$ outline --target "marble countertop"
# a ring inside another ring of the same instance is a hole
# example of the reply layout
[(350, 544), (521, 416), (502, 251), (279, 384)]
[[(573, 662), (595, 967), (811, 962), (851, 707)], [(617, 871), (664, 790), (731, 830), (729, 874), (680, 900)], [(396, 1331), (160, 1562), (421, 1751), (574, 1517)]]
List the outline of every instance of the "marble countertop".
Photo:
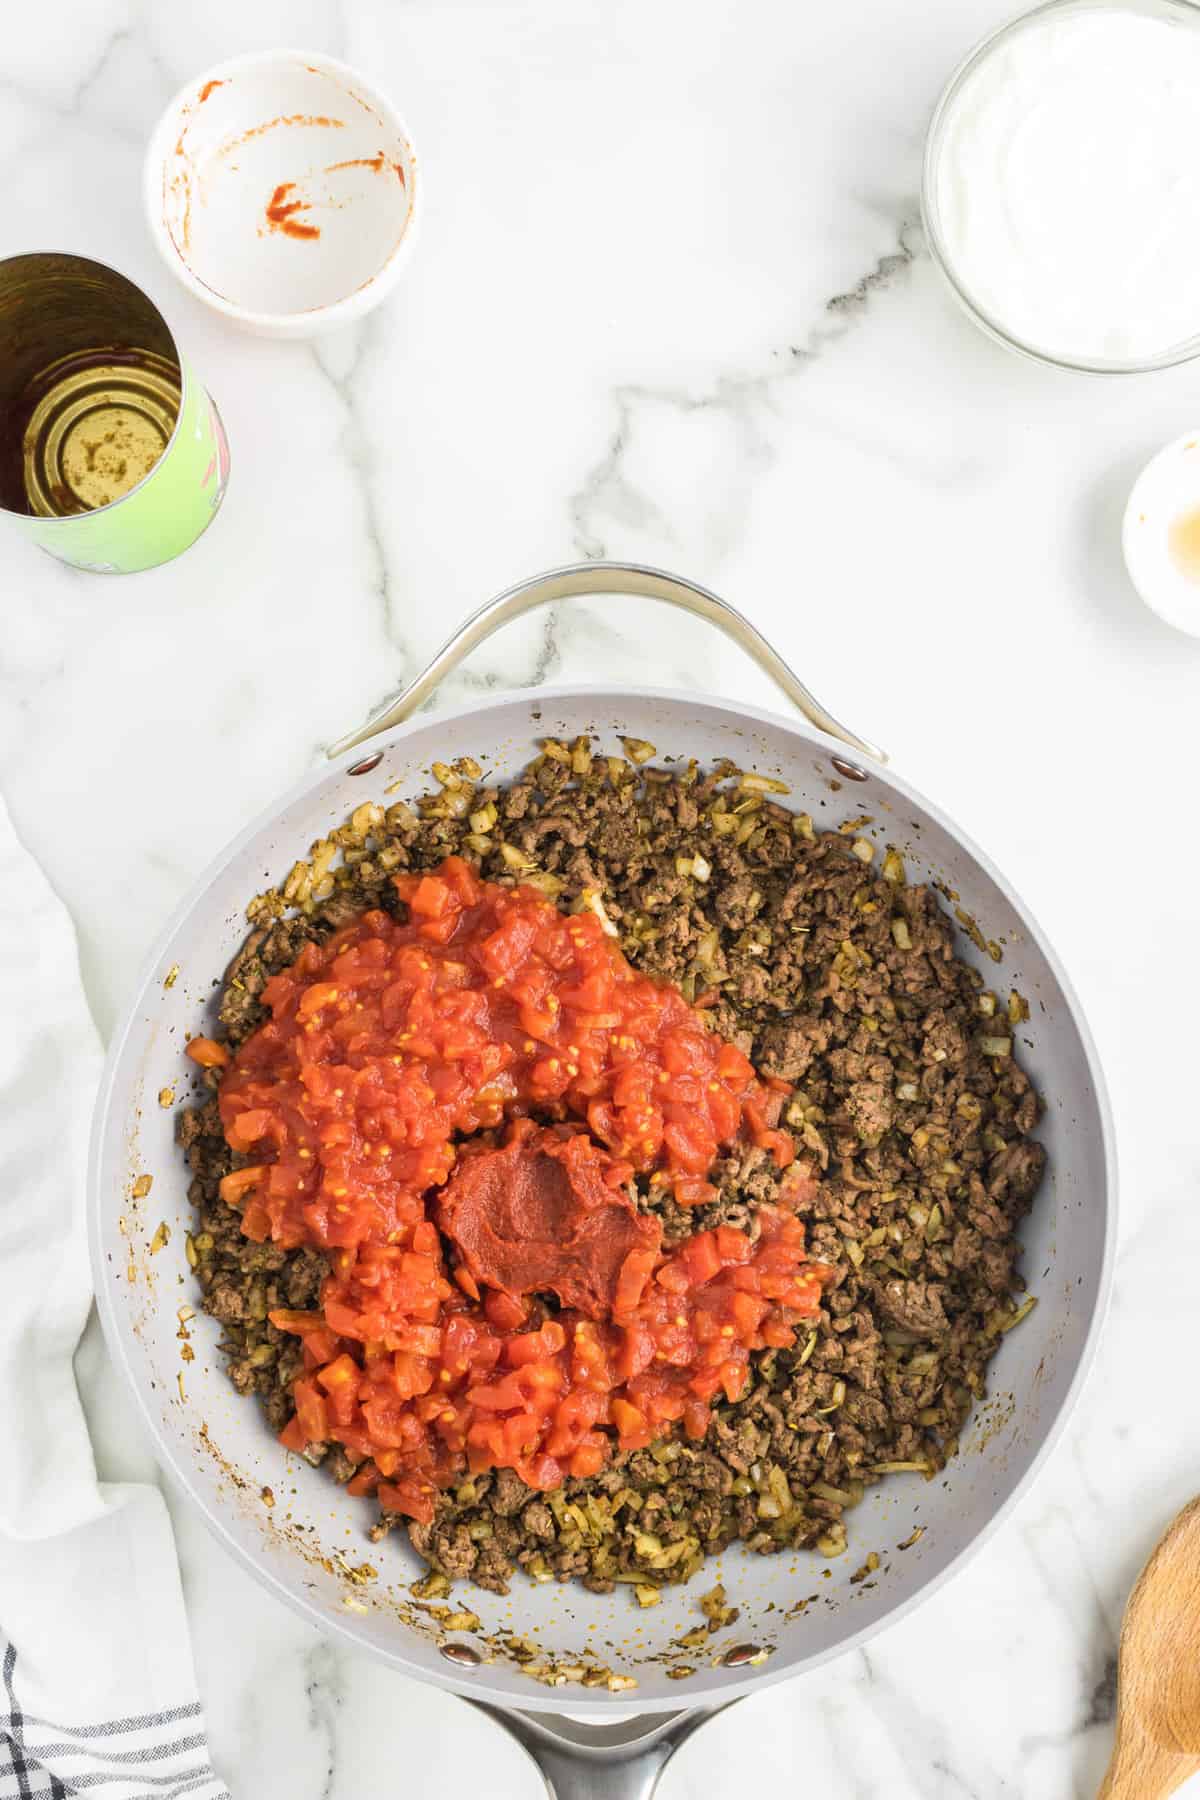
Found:
[[(1125, 380), (1077, 378), (1021, 362), (985, 340), (954, 308), (924, 250), (916, 202), (923, 125), (950, 66), (1008, 11), (1002, 0), (802, 7), (771, 0), (608, 0), (414, 0), (389, 8), (355, 0), (212, 0), (202, 9), (63, 0), (8, 30), (0, 86), (1, 250), (72, 248), (118, 264), (156, 295), (220, 403), (233, 448), (230, 494), (209, 535), (178, 563), (126, 582), (74, 573), (0, 534), (0, 780), (19, 828), (74, 913), (95, 1017), (108, 1031), (150, 936), (221, 843), (426, 657), (463, 613), (512, 579), (579, 556), (656, 561), (714, 585), (753, 617), (836, 714), (878, 742), (1000, 862), (1057, 944), (1088, 1009), (1110, 1079), (1124, 1173), (1123, 1245), (1110, 1327), (1090, 1387), (1050, 1465), (1009, 1524), (950, 1586), (870, 1649), (746, 1703), (685, 1750), (662, 1782), (663, 1800), (778, 1791), (799, 1766), (830, 1800), (1052, 1800), (1092, 1794), (1108, 1751), (1119, 1616), (1131, 1578), (1161, 1527), (1199, 1484), (1193, 1275), (1200, 1256), (1192, 925), (1200, 861), (1192, 818), (1200, 644), (1164, 627), (1135, 600), (1119, 560), (1119, 512), (1136, 467), (1156, 446), (1200, 424), (1196, 369)], [(153, 253), (138, 204), (142, 143), (178, 83), (233, 52), (290, 41), (361, 64), (407, 114), (426, 172), (422, 238), (397, 297), (362, 325), (311, 346), (264, 343), (231, 331), (174, 287)], [(409, 1800), (533, 1794), (522, 1755), (465, 1706), (329, 1646), (235, 1569), (187, 1512), (176, 1512), (180, 1552), (215, 1759), (239, 1800), (341, 1800), (402, 1790)], [(559, 607), (479, 651), (453, 693), (558, 680), (648, 680), (772, 704), (757, 672), (702, 627), (632, 602)], [(93, 1327), (79, 1358), (104, 1471), (150, 1476), (151, 1462)]]

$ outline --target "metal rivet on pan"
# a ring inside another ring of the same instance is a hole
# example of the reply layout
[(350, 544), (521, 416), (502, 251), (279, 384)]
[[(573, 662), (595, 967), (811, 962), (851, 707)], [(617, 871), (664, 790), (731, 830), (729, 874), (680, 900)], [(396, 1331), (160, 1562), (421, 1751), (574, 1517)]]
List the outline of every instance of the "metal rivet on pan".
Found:
[[(865, 782), (868, 778), (867, 773), (855, 765), (835, 754), (830, 759), (833, 768), (847, 779), (859, 782)], [(357, 772), (351, 769), (351, 773)]]
[(439, 1646), (441, 1654), (447, 1660), (462, 1667), (475, 1667), (480, 1665), (482, 1660), (480, 1653), (469, 1645), (450, 1641)]
[(359, 776), (369, 773), (379, 765), (383, 757), (383, 751), (378, 751), (355, 763), (346, 772), (351, 776)]
[(726, 1651), (721, 1659), (723, 1665), (736, 1667), (750, 1662), (760, 1654), (760, 1647), (753, 1644), (739, 1644)]

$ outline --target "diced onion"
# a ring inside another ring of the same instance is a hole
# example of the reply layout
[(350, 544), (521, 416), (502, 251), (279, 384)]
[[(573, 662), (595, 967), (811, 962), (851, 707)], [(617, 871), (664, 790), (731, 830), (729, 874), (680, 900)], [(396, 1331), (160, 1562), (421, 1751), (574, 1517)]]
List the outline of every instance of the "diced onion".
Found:
[(533, 860), (515, 846), (507, 843), (500, 843), (500, 850), (501, 858), (507, 866), (517, 872), (531, 872), (536, 865)]
[(657, 754), (656, 746), (645, 740), (623, 736), (620, 740), (630, 761), (639, 767)]
[(587, 889), (582, 897), (584, 905), (598, 917), (606, 934), (615, 938), (619, 935), (618, 929), (606, 911), (603, 901), (598, 891), (594, 889)]

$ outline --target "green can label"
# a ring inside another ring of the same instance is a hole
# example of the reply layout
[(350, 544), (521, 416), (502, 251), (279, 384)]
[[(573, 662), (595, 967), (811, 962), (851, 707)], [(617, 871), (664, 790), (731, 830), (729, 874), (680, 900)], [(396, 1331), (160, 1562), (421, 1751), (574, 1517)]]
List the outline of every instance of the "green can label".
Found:
[(101, 573), (134, 573), (164, 563), (184, 551), (202, 534), (221, 504), (227, 483), (230, 460), (226, 436), (215, 404), (182, 358), (180, 411), (171, 436), (158, 459), (133, 489), (107, 506), (63, 516), (9, 515), (26, 536), (46, 551), (72, 566)]

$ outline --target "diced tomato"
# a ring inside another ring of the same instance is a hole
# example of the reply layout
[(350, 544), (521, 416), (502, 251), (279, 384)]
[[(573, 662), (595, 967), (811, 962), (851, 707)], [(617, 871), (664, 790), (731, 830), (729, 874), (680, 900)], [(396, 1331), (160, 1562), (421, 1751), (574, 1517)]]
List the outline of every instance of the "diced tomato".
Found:
[(546, 1360), (562, 1350), (566, 1342), (566, 1333), (562, 1325), (555, 1320), (547, 1320), (537, 1332), (509, 1338), (505, 1348), (506, 1359), (514, 1367)]
[(711, 1204), (717, 1197), (717, 1189), (705, 1179), (694, 1176), (680, 1176), (675, 1179), (673, 1189), (676, 1200), (681, 1205), (690, 1207)]
[(327, 1436), (328, 1422), (325, 1400), (311, 1381), (306, 1378), (298, 1378), (293, 1384), (293, 1396), (296, 1402), (297, 1416), (307, 1442), (324, 1442)]
[(348, 1387), (356, 1389), (361, 1371), (359, 1366), (348, 1353), (343, 1353), (324, 1366), (316, 1374), (317, 1383), (329, 1393)]
[(577, 1479), (585, 1479), (598, 1474), (608, 1460), (608, 1450), (606, 1445), (602, 1441), (582, 1443), (571, 1455), (567, 1465), (570, 1475)]
[(605, 1441), (590, 1429), (608, 1413), (609, 1404), (604, 1394), (578, 1389), (568, 1393), (555, 1404), (552, 1427), (546, 1439), (546, 1448), (549, 1454), (561, 1459), (586, 1441), (598, 1442), (603, 1445)]
[(694, 1235), (687, 1243), (681, 1254), (692, 1286), (700, 1286), (719, 1274), (722, 1266), (722, 1260), (715, 1232), (706, 1231)]
[(612, 993), (612, 979), (602, 964), (574, 985), (564, 987), (559, 995), (562, 1004), (582, 1013), (596, 1013), (605, 1011)]
[(769, 1304), (747, 1292), (734, 1291), (730, 1297), (729, 1313), (737, 1334), (745, 1341), (753, 1337)]
[(548, 1491), (560, 1486), (563, 1479), (562, 1466), (554, 1459), (546, 1455), (537, 1455), (518, 1462), (515, 1466), (518, 1473), (527, 1485), (541, 1491)]
[(516, 1329), (523, 1325), (527, 1316), (527, 1307), (519, 1300), (501, 1290), (493, 1290), (488, 1291), (484, 1301), (484, 1309), (486, 1316), (491, 1323), (501, 1329), (510, 1330)]
[(251, 1151), (257, 1143), (269, 1133), (276, 1117), (272, 1111), (264, 1108), (250, 1108), (235, 1116), (225, 1127), (226, 1138), (232, 1148), (240, 1152)]
[(265, 1205), (251, 1197), (243, 1206), (241, 1216), (241, 1230), (248, 1239), (257, 1242), (265, 1242), (271, 1235), (271, 1216)]
[(613, 1304), (613, 1316), (619, 1320), (634, 1310), (640, 1300), (653, 1271), (657, 1256), (656, 1251), (635, 1249), (628, 1253), (620, 1269)]
[(300, 997), (297, 1006), (297, 1018), (307, 1021), (322, 1013), (325, 1009), (337, 1007), (343, 998), (342, 989), (336, 982), (318, 982), (307, 987)]
[(303, 1336), (307, 1333), (324, 1328), (325, 1322), (320, 1313), (288, 1309), (275, 1309), (268, 1313), (269, 1322), (280, 1330)]
[(325, 1326), (317, 1329), (306, 1333), (303, 1344), (306, 1366), (310, 1369), (331, 1361), (337, 1356), (338, 1340)]
[(294, 1414), (279, 1434), (279, 1440), (286, 1448), (301, 1454), (307, 1446), (309, 1440), (298, 1414)]
[(694, 1116), (687, 1120), (672, 1121), (665, 1126), (663, 1134), (664, 1140), (677, 1168), (686, 1174), (705, 1176), (711, 1166), (716, 1146)]
[(606, 1392), (615, 1384), (606, 1347), (601, 1340), (593, 1323), (587, 1320), (576, 1320), (574, 1327), (571, 1360), (571, 1380), (575, 1387)]
[(452, 890), (446, 882), (431, 876), (424, 876), (419, 878), (406, 897), (411, 912), (424, 918), (441, 918), (453, 903)]
[(417, 1354), (399, 1349), (393, 1354), (390, 1378), (391, 1387), (401, 1400), (411, 1400), (429, 1392), (435, 1382), (435, 1372), (429, 1360)]
[(456, 897), (461, 907), (465, 908), (477, 904), (484, 892), (484, 887), (475, 868), (462, 857), (452, 855), (444, 859), (439, 871), (440, 876)]
[(736, 1136), (741, 1122), (742, 1106), (735, 1091), (722, 1083), (710, 1081), (705, 1088), (704, 1101), (714, 1139), (718, 1144), (730, 1141)]
[(345, 1485), (347, 1493), (354, 1497), (361, 1497), (373, 1493), (378, 1486), (380, 1479), (380, 1471), (373, 1461), (367, 1461), (362, 1465)]
[(434, 943), (445, 944), (449, 943), (457, 929), (459, 921), (458, 916), (454, 911), (448, 909), (439, 916), (426, 919), (419, 927), (422, 937)]
[(622, 1343), (616, 1359), (616, 1371), (621, 1380), (628, 1381), (650, 1366), (655, 1357), (655, 1344), (651, 1330), (644, 1320), (635, 1318), (627, 1322), (622, 1333)]
[(540, 1490), (595, 1475), (613, 1455), (677, 1430), (698, 1441), (708, 1431), (711, 1403), (745, 1393), (757, 1351), (794, 1344), (796, 1324), (816, 1311), (829, 1270), (808, 1260), (803, 1225), (790, 1208), (816, 1185), (807, 1166), (782, 1184), (780, 1208), (760, 1207), (758, 1238), (724, 1225), (664, 1249), (650, 1245), (626, 1253), (592, 1318), (562, 1302), (554, 1311), (518, 1280), (495, 1286), (460, 1244), (449, 1269), (433, 1206), (481, 1131), (507, 1132), (509, 1144), (549, 1146), (573, 1170), (585, 1152), (592, 1177), (583, 1211), (621, 1204), (635, 1174), (649, 1175), (684, 1207), (713, 1200), (712, 1165), (726, 1149), (758, 1145), (786, 1169), (796, 1149), (780, 1122), (787, 1083), (760, 1079), (743, 1053), (711, 1032), (679, 992), (633, 970), (593, 912), (566, 916), (535, 889), (485, 883), (470, 863), (452, 856), (434, 870), (394, 878), (408, 922), (372, 909), (269, 979), (260, 996), (271, 1018), (231, 1053), (215, 1039), (196, 1038), (188, 1051), (200, 1066), (224, 1069), (217, 1105), (230, 1148), (259, 1160), (224, 1177), (220, 1190), (250, 1240), (321, 1248), (330, 1264), (317, 1306), (271, 1310), (271, 1325), (300, 1339), (303, 1373), (292, 1383), (296, 1412), (280, 1437), (290, 1450), (336, 1440), (358, 1466), (346, 1489), (421, 1522), (432, 1520), (437, 1492), (469, 1470), (507, 1467)]
[(686, 1435), (693, 1440), (701, 1439), (706, 1435), (711, 1419), (710, 1409), (699, 1400), (689, 1397), (684, 1400), (683, 1422)]
[(722, 1224), (715, 1228), (715, 1238), (717, 1252), (722, 1264), (740, 1264), (748, 1261), (752, 1250), (751, 1241), (745, 1233), (731, 1226)]
[(720, 1047), (717, 1059), (717, 1074), (723, 1080), (731, 1083), (743, 1085), (750, 1082), (755, 1076), (752, 1066), (742, 1052), (731, 1043), (723, 1042)]
[(266, 1168), (262, 1166), (250, 1166), (229, 1173), (221, 1179), (219, 1186), (220, 1196), (227, 1205), (236, 1207), (243, 1194), (261, 1184), (266, 1174)]
[(536, 921), (527, 915), (515, 915), (478, 945), (479, 960), (493, 979), (513, 976), (526, 962), (537, 932)]
[(675, 1258), (665, 1264), (656, 1272), (655, 1282), (669, 1292), (681, 1294), (686, 1292), (690, 1284), (687, 1267), (681, 1259)]
[(435, 1490), (431, 1483), (414, 1478), (404, 1478), (397, 1482), (381, 1482), (376, 1491), (380, 1506), (386, 1511), (398, 1513), (412, 1518), (420, 1523), (427, 1524), (433, 1521), (435, 1506)]
[(645, 1432), (646, 1422), (644, 1415), (634, 1406), (619, 1398), (615, 1398), (611, 1403), (611, 1413), (613, 1422), (622, 1438), (629, 1439)]
[(721, 1377), (727, 1400), (732, 1403), (740, 1399), (745, 1389), (748, 1377), (748, 1368), (746, 1364), (729, 1361), (722, 1366)]

